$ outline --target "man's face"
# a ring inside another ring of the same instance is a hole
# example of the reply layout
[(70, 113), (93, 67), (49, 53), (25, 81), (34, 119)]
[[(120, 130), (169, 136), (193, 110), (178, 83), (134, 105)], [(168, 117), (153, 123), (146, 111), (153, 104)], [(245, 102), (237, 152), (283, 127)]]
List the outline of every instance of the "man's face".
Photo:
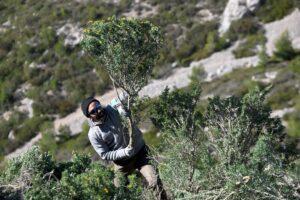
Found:
[(105, 117), (105, 113), (103, 109), (100, 105), (99, 102), (94, 101), (90, 103), (88, 107), (88, 110), (90, 117), (93, 121), (102, 122), (104, 121)]

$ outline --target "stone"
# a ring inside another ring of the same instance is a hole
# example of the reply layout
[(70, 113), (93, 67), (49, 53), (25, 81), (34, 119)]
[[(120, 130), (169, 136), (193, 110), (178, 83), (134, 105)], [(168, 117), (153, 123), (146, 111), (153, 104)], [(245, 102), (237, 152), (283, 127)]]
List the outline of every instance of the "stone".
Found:
[(201, 22), (206, 22), (211, 21), (217, 18), (218, 16), (213, 14), (210, 10), (206, 9), (201, 9), (203, 10), (199, 10), (197, 14), (199, 17)]
[(157, 6), (153, 6), (146, 2), (135, 1), (132, 7), (129, 11), (130, 12), (123, 13), (123, 16), (130, 18), (147, 18), (151, 17), (157, 13), (158, 11), (158, 4)]
[(12, 111), (7, 111), (2, 114), (4, 115), (2, 115), (5, 120), (8, 121), (12, 115), (13, 114)]
[(261, 0), (229, 0), (223, 13), (222, 18), (221, 24), (219, 28), (219, 32), (221, 36), (222, 35), (229, 29), (232, 22), (234, 21), (242, 18), (249, 13), (254, 11), (259, 7), (260, 3)]
[(16, 139), (15, 138), (14, 131), (12, 130), (9, 132), (8, 139), (12, 141)]
[(83, 36), (83, 30), (84, 29), (80, 28), (79, 24), (75, 24), (67, 23), (66, 24), (57, 30), (56, 34), (59, 36), (63, 36), (65, 37), (64, 44), (66, 46), (68, 46), (72, 48), (79, 44)]

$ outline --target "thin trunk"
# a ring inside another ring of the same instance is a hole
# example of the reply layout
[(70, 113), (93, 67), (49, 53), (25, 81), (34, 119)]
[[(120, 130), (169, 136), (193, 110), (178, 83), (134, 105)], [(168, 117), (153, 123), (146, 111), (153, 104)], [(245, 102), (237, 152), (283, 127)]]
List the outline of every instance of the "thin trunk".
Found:
[(110, 76), (111, 81), (112, 79), (113, 86), (116, 92), (117, 96), (117, 97), (119, 101), (120, 102), (127, 113), (129, 115), (125, 118), (127, 118), (128, 126), (128, 132), (129, 138), (128, 147), (134, 147), (135, 141), (134, 133), (133, 128), (134, 127), (133, 124), (132, 116), (130, 110), (130, 95), (128, 99), (128, 100), (127, 104), (128, 102), (127, 108), (123, 103), (123, 101), (121, 101), (119, 94), (116, 87), (114, 79)]

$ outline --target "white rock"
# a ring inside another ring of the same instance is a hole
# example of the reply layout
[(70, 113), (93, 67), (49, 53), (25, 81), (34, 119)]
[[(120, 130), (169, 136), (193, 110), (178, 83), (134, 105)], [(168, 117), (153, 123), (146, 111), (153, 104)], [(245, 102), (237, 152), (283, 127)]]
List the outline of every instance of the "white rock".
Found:
[(36, 64), (37, 63), (33, 62), (29, 64), (29, 68), (36, 68)]
[(14, 131), (12, 130), (9, 132), (8, 139), (12, 141), (16, 139), (15, 138)]
[(232, 21), (240, 19), (246, 15), (247, 13), (252, 12), (257, 9), (259, 5), (261, 0), (229, 0), (223, 13), (222, 20), (221, 24), (219, 28), (219, 32), (221, 35), (225, 33), (230, 27)]
[(247, 0), (247, 7), (251, 12), (255, 11), (258, 7), (260, 3), (261, 0)]
[(272, 71), (274, 72), (266, 72), (265, 74), (266, 78), (273, 79), (275, 79), (278, 73), (277, 71)]
[(152, 16), (156, 14), (157, 14), (158, 10), (158, 5), (154, 6), (151, 5), (145, 2), (136, 1), (133, 5), (129, 12), (123, 13), (123, 16), (130, 18), (147, 18)]
[(178, 62), (173, 62), (171, 66), (173, 68), (177, 67), (178, 66)]
[(197, 14), (200, 18), (201, 21), (204, 22), (211, 21), (217, 18), (218, 16), (213, 14), (210, 10), (206, 9), (202, 9), (204, 10), (200, 10)]
[(53, 90), (49, 90), (45, 93), (49, 96), (53, 96), (54, 95)]
[(12, 26), (10, 25), (12, 25), (10, 20), (7, 21), (2, 24), (3, 27), (8, 28)]
[(255, 81), (266, 83), (269, 83), (277, 77), (278, 72), (277, 71), (273, 71), (271, 72), (267, 72), (264, 74), (265, 78), (261, 78), (256, 76), (252, 76), (252, 80)]
[(21, 99), (21, 106), (15, 108), (21, 112), (28, 112), (29, 119), (30, 118), (34, 117), (33, 116), (33, 110), (32, 106), (33, 100), (26, 97), (26, 99), (25, 97), (22, 101)]
[(265, 35), (267, 39), (266, 48), (267, 54), (271, 56), (275, 50), (275, 44), (277, 40), (281, 37), (283, 33), (287, 31), (292, 42), (293, 47), (297, 49), (300, 49), (300, 13), (299, 9), (295, 9), (295, 11), (281, 20), (269, 23), (264, 26), (266, 33)]
[(5, 120), (8, 121), (13, 113), (11, 112), (13, 111), (5, 111), (7, 112), (3, 113), (3, 115), (2, 115)]
[(274, 117), (278, 117), (282, 118), (285, 114), (291, 113), (295, 111), (295, 108), (286, 108), (279, 110), (275, 110), (271, 113), (271, 117), (274, 118)]
[(56, 34), (59, 36), (65, 36), (65, 38), (64, 45), (67, 46), (73, 47), (80, 43), (81, 40), (83, 36), (83, 29), (78, 26), (80, 25), (76, 24), (66, 23), (68, 24), (66, 24), (57, 30)]

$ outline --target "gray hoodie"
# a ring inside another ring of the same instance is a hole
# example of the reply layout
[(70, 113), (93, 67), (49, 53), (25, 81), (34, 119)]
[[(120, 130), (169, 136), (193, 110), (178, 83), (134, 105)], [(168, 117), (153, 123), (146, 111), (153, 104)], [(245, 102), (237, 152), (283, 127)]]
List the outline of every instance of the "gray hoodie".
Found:
[(122, 125), (121, 121), (121, 117), (116, 106), (107, 105), (104, 109), (106, 110), (107, 116), (103, 124), (96, 123), (89, 119), (88, 120), (90, 127), (88, 135), (90, 141), (95, 151), (99, 154), (102, 159), (115, 161), (120, 160), (124, 160), (128, 159), (133, 156), (145, 145), (142, 134), (138, 127), (134, 126), (135, 135), (136, 139), (136, 143), (133, 149), (133, 154), (130, 156), (127, 155), (125, 149), (128, 144), (129, 139), (128, 134), (128, 130)]

